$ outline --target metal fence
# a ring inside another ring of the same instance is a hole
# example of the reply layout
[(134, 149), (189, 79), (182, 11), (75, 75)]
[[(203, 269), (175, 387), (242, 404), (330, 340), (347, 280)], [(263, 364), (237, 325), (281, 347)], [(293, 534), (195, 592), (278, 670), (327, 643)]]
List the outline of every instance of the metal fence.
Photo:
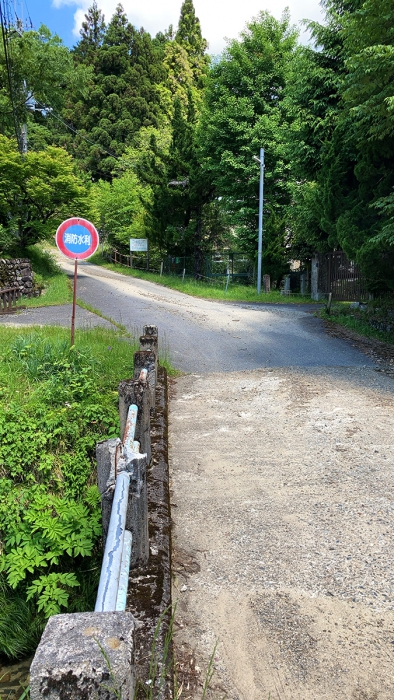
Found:
[(366, 281), (362, 274), (360, 267), (353, 261), (349, 260), (343, 251), (338, 251), (330, 253), (318, 255), (319, 268), (318, 277), (318, 288), (322, 293), (327, 294), (332, 293), (332, 299), (339, 301), (359, 301), (369, 299), (369, 294), (367, 288)]
[[(195, 277), (195, 262), (193, 256), (180, 256), (172, 255), (164, 256), (159, 259), (157, 255), (151, 259), (145, 254), (137, 254), (133, 253), (132, 262), (130, 256), (120, 252), (116, 249), (112, 249), (107, 252), (108, 259), (115, 263), (126, 267), (183, 277)], [(198, 277), (205, 280), (220, 280), (224, 282), (229, 278), (231, 282), (238, 282), (248, 284), (254, 281), (254, 264), (241, 253), (224, 252), (211, 254), (204, 257), (202, 267)]]

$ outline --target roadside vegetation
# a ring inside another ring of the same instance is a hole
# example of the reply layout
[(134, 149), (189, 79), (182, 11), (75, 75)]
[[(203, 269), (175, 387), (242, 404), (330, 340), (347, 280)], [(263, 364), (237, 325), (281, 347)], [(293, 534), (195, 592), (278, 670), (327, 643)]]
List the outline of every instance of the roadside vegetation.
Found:
[(259, 296), (255, 287), (242, 284), (237, 284), (230, 282), (226, 290), (226, 279), (220, 280), (197, 280), (186, 276), (184, 280), (179, 276), (149, 272), (137, 269), (132, 269), (107, 261), (100, 253), (96, 253), (89, 261), (113, 271), (136, 278), (145, 280), (200, 298), (228, 301), (271, 303), (314, 303), (310, 296), (293, 293), (285, 296), (278, 290), (274, 290), (266, 294), (262, 291)]
[(122, 334), (99, 328), (76, 332), (76, 346), (69, 348), (69, 329), (41, 328), (22, 333), (20, 329), (0, 327), (2, 354), (0, 361), (0, 395), (2, 407), (0, 423), (0, 604), (2, 612), (0, 624), (0, 655), (14, 660), (34, 650), (47, 619), (52, 613), (93, 610), (101, 561), (101, 518), (99, 493), (96, 484), (95, 445), (100, 440), (119, 435), (117, 387), (120, 378), (131, 376), (134, 344)]
[(394, 306), (393, 301), (390, 297), (389, 299), (377, 299), (369, 301), (363, 304), (352, 304), (348, 302), (337, 303), (332, 306), (329, 313), (325, 307), (318, 313), (322, 318), (330, 322), (344, 327), (360, 335), (373, 339), (379, 340), (394, 345)]
[(40, 295), (29, 298), (24, 297), (16, 304), (28, 307), (35, 307), (59, 305), (70, 303), (72, 300), (72, 292), (70, 283), (66, 274), (60, 269), (51, 253), (44, 249), (40, 244), (28, 246), (26, 250), (13, 252), (15, 257), (28, 257), (31, 262), (34, 275), (34, 281), (36, 289), (40, 290)]

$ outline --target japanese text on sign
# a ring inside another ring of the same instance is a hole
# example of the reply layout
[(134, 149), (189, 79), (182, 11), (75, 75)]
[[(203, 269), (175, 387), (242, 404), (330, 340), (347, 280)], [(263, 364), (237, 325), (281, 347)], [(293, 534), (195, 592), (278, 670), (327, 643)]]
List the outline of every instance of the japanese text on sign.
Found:
[(82, 235), (78, 235), (74, 233), (65, 233), (63, 239), (65, 244), (84, 245), (91, 246), (91, 235), (89, 234)]
[(148, 239), (130, 239), (130, 251), (133, 252), (143, 252), (148, 250)]

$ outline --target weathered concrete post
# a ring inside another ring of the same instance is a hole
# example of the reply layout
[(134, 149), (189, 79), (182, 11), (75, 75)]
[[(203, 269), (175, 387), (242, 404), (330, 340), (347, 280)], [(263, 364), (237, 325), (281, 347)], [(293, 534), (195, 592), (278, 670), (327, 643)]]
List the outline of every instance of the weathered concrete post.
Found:
[(156, 386), (158, 365), (157, 360), (157, 356), (152, 348), (134, 353), (134, 379), (137, 380), (140, 376), (143, 369), (147, 369), (147, 380), (150, 392), (150, 403), (151, 413), (154, 413), (156, 398)]
[(138, 414), (135, 435), (135, 439), (140, 442), (140, 452), (147, 454), (147, 462), (150, 463), (151, 457), (150, 420), (151, 397), (147, 379), (140, 378), (136, 380), (125, 380), (121, 381), (118, 388), (119, 398), (119, 404), (120, 426), (121, 434), (123, 437), (125, 428), (129, 406), (134, 403), (138, 408)]
[(315, 253), (312, 258), (311, 265), (311, 298), (316, 301), (319, 301), (325, 297), (324, 293), (320, 291), (319, 286), (319, 258), (317, 253)]
[(110, 697), (120, 697), (124, 700), (133, 700), (135, 691), (134, 635), (136, 624), (133, 614), (125, 612), (90, 612), (86, 613), (62, 614), (53, 616), (49, 619), (31, 665), (30, 676), (30, 700), (76, 700), (84, 698), (106, 700)]
[(303, 295), (307, 294), (308, 288), (308, 271), (306, 270), (300, 273), (300, 291), (301, 295)]
[(101, 497), (102, 522), (103, 532), (103, 545), (105, 546), (111, 513), (113, 498), (115, 487), (116, 459), (121, 443), (120, 438), (100, 442), (96, 446), (96, 454), (98, 478), (98, 486)]
[(264, 276), (263, 274), (263, 280), (264, 292), (266, 293), (270, 293), (270, 276), (269, 274), (265, 274)]
[(130, 485), (131, 498), (129, 500), (129, 506), (126, 517), (126, 527), (132, 534), (133, 543), (131, 553), (130, 568), (147, 565), (149, 557), (149, 538), (148, 515), (147, 486), (147, 460), (144, 458), (137, 461), (131, 472)]
[(149, 553), (148, 513), (147, 496), (147, 468), (151, 459), (150, 416), (150, 390), (146, 379), (141, 378), (136, 381), (132, 380), (126, 380), (119, 383), (119, 408), (121, 428), (121, 432), (123, 436), (125, 423), (129, 406), (135, 404), (138, 408), (138, 413), (135, 434), (135, 439), (140, 442), (140, 451), (146, 454), (146, 460), (136, 460), (135, 465), (131, 472), (129, 503), (126, 520), (126, 528), (132, 532), (133, 540), (131, 559), (131, 568), (148, 563)]
[(151, 351), (154, 355), (154, 370), (153, 372), (152, 360), (152, 356), (145, 356), (138, 354), (135, 355), (134, 364), (134, 379), (138, 378), (138, 370), (144, 361), (147, 363), (144, 365), (148, 370), (148, 378), (151, 394), (151, 408), (154, 413), (155, 403), (155, 397), (158, 367), (158, 331), (157, 326), (151, 325), (145, 325), (143, 328), (143, 334), (140, 338), (140, 346), (141, 352)]

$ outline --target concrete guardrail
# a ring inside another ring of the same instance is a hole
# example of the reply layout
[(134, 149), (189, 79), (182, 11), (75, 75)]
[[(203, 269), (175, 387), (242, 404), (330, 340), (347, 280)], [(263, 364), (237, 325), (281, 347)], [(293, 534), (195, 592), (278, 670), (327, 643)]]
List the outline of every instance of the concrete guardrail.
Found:
[(145, 326), (140, 342), (141, 350), (134, 355), (134, 378), (119, 382), (119, 410), (122, 441), (118, 438), (105, 441), (97, 445), (98, 485), (102, 500), (103, 541), (104, 551), (95, 612), (55, 615), (49, 619), (31, 666), (30, 681), (30, 700), (76, 700), (84, 698), (106, 699), (113, 696), (128, 700), (133, 700), (136, 684), (134, 655), (135, 649), (135, 631), (138, 624), (131, 613), (125, 612), (130, 568), (147, 566), (149, 555), (147, 492), (147, 468), (151, 459), (150, 418), (155, 406), (155, 396), (158, 365), (158, 339), (156, 326)]

